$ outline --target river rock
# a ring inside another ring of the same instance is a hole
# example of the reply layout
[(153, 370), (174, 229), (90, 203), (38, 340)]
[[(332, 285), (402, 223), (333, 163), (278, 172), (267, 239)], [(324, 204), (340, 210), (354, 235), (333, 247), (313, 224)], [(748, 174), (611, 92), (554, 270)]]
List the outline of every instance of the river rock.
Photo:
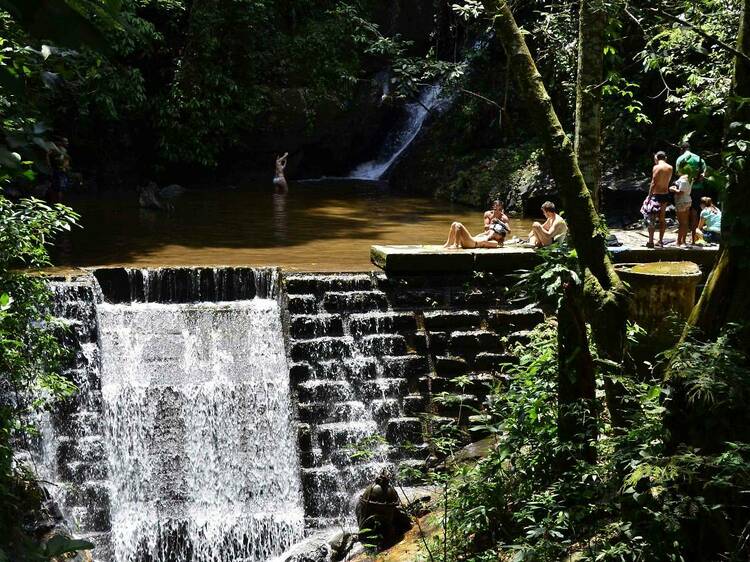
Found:
[(171, 210), (171, 204), (163, 200), (159, 194), (157, 185), (153, 182), (149, 182), (146, 186), (139, 189), (139, 204), (141, 208), (159, 210)]
[(186, 190), (185, 188), (178, 184), (170, 184), (160, 189), (158, 193), (160, 198), (165, 199), (173, 199), (178, 197), (184, 194)]
[(329, 537), (321, 533), (312, 536), (296, 545), (279, 558), (279, 562), (332, 562), (331, 554), (332, 550), (329, 544)]

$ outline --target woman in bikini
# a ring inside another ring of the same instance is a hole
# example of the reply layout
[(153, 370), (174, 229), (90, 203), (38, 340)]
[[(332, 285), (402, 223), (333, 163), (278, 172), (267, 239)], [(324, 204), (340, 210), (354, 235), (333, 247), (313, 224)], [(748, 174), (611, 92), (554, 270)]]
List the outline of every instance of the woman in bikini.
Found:
[(459, 222), (452, 223), (449, 233), (448, 239), (443, 246), (445, 248), (455, 249), (462, 248), (466, 249), (485, 248), (497, 248), (502, 246), (505, 238), (505, 233), (501, 233), (504, 229), (499, 222), (492, 224), (490, 228), (481, 234), (473, 236), (463, 224)]

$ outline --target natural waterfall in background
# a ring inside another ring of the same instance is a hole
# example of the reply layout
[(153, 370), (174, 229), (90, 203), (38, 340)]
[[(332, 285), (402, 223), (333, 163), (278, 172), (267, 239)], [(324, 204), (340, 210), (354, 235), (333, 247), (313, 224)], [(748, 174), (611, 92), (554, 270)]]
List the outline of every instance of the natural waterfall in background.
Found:
[(352, 179), (373, 180), (379, 180), (383, 178), (391, 167), (417, 136), (431, 111), (440, 107), (442, 87), (438, 85), (432, 85), (424, 88), (420, 94), (418, 101), (410, 102), (405, 105), (406, 117), (402, 125), (389, 132), (382, 146), (378, 155), (374, 160), (360, 164), (350, 172), (348, 177)]

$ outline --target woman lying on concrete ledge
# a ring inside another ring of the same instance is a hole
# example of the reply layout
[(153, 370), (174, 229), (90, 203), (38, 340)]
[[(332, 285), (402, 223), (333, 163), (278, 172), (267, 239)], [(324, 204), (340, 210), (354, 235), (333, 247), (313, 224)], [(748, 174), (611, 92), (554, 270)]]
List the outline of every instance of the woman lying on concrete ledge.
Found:
[(499, 221), (492, 223), (486, 231), (479, 235), (473, 236), (463, 224), (459, 222), (452, 223), (449, 233), (448, 239), (443, 246), (445, 248), (455, 249), (462, 248), (466, 249), (487, 248), (497, 248), (503, 245), (509, 227), (503, 223)]

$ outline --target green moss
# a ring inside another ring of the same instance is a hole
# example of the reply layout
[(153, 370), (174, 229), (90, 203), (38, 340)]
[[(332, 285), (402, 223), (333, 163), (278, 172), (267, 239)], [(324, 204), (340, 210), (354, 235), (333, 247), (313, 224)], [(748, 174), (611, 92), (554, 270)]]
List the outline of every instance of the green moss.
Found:
[(499, 197), (511, 211), (522, 211), (525, 195), (543, 185), (545, 173), (541, 146), (533, 140), (506, 137), (506, 131), (498, 126), (496, 110), (487, 104), (468, 99), (460, 102), (447, 113), (429, 125), (391, 175), (391, 184), (400, 189), (428, 195), (475, 207), (484, 207), (491, 198)]
[(436, 196), (472, 206), (484, 206), (490, 199), (499, 198), (510, 208), (520, 209), (523, 195), (542, 182), (543, 174), (540, 162), (542, 154), (541, 149), (532, 144), (525, 144), (518, 146), (500, 148), (485, 154), (477, 159), (467, 157), (459, 164), (461, 168), (453, 179), (438, 186), (435, 192)]

